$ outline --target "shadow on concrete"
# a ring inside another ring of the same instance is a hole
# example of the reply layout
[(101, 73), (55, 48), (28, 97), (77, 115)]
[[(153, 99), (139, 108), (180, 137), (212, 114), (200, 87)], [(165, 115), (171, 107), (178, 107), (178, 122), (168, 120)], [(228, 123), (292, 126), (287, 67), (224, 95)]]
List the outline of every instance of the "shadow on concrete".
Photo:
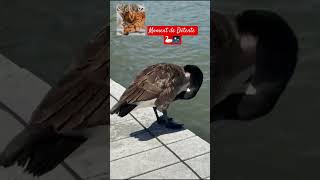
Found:
[[(151, 139), (155, 138), (161, 135), (173, 133), (178, 132), (184, 130), (185, 130), (185, 128), (177, 129), (169, 129), (162, 125), (160, 125), (156, 122), (158, 121), (154, 121), (148, 128), (134, 132), (133, 131), (130, 135), (130, 137), (134, 137), (138, 139), (140, 141), (147, 141)], [(145, 133), (148, 132), (150, 133)]]

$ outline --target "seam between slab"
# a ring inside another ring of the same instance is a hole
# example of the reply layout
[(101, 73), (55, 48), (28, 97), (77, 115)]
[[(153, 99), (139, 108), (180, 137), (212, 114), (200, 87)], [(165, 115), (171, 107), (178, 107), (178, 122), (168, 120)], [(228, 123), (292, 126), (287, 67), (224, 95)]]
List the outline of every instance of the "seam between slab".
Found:
[[(114, 140), (110, 141), (110, 143), (116, 142), (122, 140), (130, 138), (133, 138), (131, 136), (128, 136)], [(139, 135), (144, 133), (148, 133), (146, 130), (145, 132), (140, 132), (136, 134)]]
[[(194, 135), (181, 139), (167, 143), (166, 142), (167, 145), (181, 141), (185, 140), (190, 138), (197, 137), (197, 135)], [(116, 142), (122, 140), (130, 138), (133, 138), (131, 136), (127, 136), (127, 137), (120, 138), (115, 140), (110, 141), (110, 143)], [(148, 133), (151, 134), (149, 132), (144, 129), (143, 130), (145, 131), (141, 132), (139, 132), (135, 135), (139, 135), (144, 133)]]
[(141, 173), (137, 175), (132, 176), (128, 178), (125, 179), (131, 179), (142, 175), (147, 174), (151, 172), (159, 170), (167, 167), (172, 166), (176, 164), (180, 164), (178, 163), (184, 164), (182, 162), (178, 161), (179, 162), (175, 162), (161, 167), (151, 170)]
[[(128, 119), (130, 120), (125, 120), (118, 122), (110, 124), (110, 126), (112, 126), (124, 123), (125, 122), (135, 120), (133, 119)], [(110, 116), (110, 118), (111, 118), (111, 117)]]
[[(123, 140), (131, 138), (130, 136), (126, 136), (128, 137), (124, 137), (114, 140), (108, 142), (112, 143)], [(140, 133), (136, 133), (139, 134), (148, 133), (146, 132), (138, 132)]]
[[(121, 140), (130, 138), (132, 136), (127, 136), (125, 137), (124, 137), (117, 139), (109, 141), (110, 143), (120, 141)], [(139, 134), (147, 133), (147, 131), (144, 131), (136, 133), (136, 135), (141, 135)], [(131, 119), (126, 122), (131, 121), (135, 121), (136, 123), (136, 120), (135, 119)], [(122, 124), (126, 124), (122, 122), (123, 123), (117, 123), (117, 125)], [(111, 137), (111, 129), (109, 134), (110, 136), (108, 137)], [(115, 127), (113, 125), (109, 126), (112, 127), (112, 126)], [(142, 129), (140, 130), (145, 130), (143, 129)]]
[(203, 156), (207, 154), (210, 154), (210, 152), (207, 152), (203, 153), (196, 155), (195, 156), (183, 159), (183, 161), (187, 161), (198, 157)]
[[(185, 162), (170, 148), (157, 137), (148, 129), (131, 113), (129, 113), (141, 126), (155, 138), (168, 150), (181, 162), (188, 168), (200, 179), (202, 179), (200, 175)], [(110, 93), (110, 97), (111, 95), (116, 101), (120, 101), (119, 100)]]
[[(160, 146), (156, 146), (152, 148), (137, 152), (138, 153), (135, 153), (125, 156), (109, 161), (111, 162), (122, 159), (128, 157), (139, 154), (145, 152), (156, 149), (161, 147), (165, 147), (161, 144)], [(184, 139), (179, 140), (168, 143), (166, 144), (168, 145), (181, 141), (195, 137), (196, 137), (195, 134), (194, 136), (188, 137)], [(150, 134), (150, 133), (146, 131), (147, 132), (143, 132), (143, 133), (147, 133)], [(128, 138), (130, 138), (129, 136)], [(125, 139), (127, 139), (126, 137)], [(191, 158), (193, 158), (192, 156)]]
[[(86, 177), (85, 180), (89, 180), (95, 178), (97, 178), (101, 176), (105, 176), (105, 175), (109, 176), (110, 173), (102, 172), (103, 173), (98, 173), (98, 174)], [(109, 177), (109, 179), (110, 179), (110, 178)]]
[[(185, 163), (179, 161), (174, 163), (173, 163), (157, 168), (155, 168), (155, 169), (144, 172), (137, 175), (132, 176), (126, 179), (130, 179), (146, 174), (151, 173), (151, 172), (159, 170), (167, 167), (172, 166), (176, 164), (180, 164), (179, 163), (183, 164)], [(187, 158), (182, 161), (187, 161), (198, 157), (203, 156), (207, 154), (210, 154), (210, 152), (205, 152), (207, 153), (203, 153), (189, 158)], [(89, 179), (100, 176), (101, 175), (97, 175), (93, 177), (90, 177)], [(207, 176), (206, 178), (199, 178), (201, 179), (205, 179), (211, 176)], [(163, 147), (162, 145), (161, 147)], [(158, 146), (157, 148), (159, 148)]]
[(163, 147), (163, 145), (160, 145), (156, 146), (152, 148), (137, 152), (138, 153), (135, 153), (125, 156), (111, 160), (110, 159), (110, 163), (115, 161), (123, 159), (129, 157), (139, 154), (140, 154), (144, 152), (150, 151), (155, 149)]
[[(182, 162), (176, 162), (174, 163), (160, 167), (146, 172), (138, 174), (138, 175), (133, 176), (127, 179), (131, 179), (145, 174), (151, 173), (151, 172), (159, 170), (173, 165), (181, 163), (181, 164), (185, 164)], [(187, 158), (182, 161), (186, 161), (202, 156), (208, 154), (210, 154), (210, 152), (206, 152), (206, 153), (201, 154), (188, 158)], [(199, 178), (202, 179), (204, 178)], [(210, 177), (209, 175), (208, 177)]]
[[(123, 120), (123, 121), (111, 124), (110, 123), (110, 127), (121, 124), (125, 124), (126, 122), (135, 121), (134, 119), (129, 119), (127, 120)], [(111, 118), (111, 117), (110, 116), (110, 118)]]
[(6, 105), (1, 101), (0, 102), (0, 109), (1, 109), (8, 113), (16, 120), (25, 127), (29, 125), (24, 121), (24, 120), (23, 118), (18, 115), (18, 114), (13, 111)]

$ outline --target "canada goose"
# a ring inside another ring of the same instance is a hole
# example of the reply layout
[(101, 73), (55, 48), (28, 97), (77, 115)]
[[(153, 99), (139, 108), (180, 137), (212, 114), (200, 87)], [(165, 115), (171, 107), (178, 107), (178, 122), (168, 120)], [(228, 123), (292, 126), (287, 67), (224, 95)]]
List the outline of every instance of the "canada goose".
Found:
[[(193, 65), (180, 66), (173, 64), (159, 63), (148, 67), (138, 74), (133, 82), (121, 96), (119, 101), (114, 105), (110, 111), (110, 114), (117, 114), (121, 117), (125, 116), (135, 108), (144, 107), (153, 107), (157, 120), (158, 124), (165, 124), (165, 127), (174, 129), (182, 127), (182, 124), (174, 123), (167, 115), (167, 110), (171, 102), (180, 99), (192, 99), (197, 93), (202, 84), (203, 78), (202, 71), (197, 66)], [(163, 116), (159, 117), (156, 109), (163, 112)]]
[(172, 43), (173, 40), (171, 38), (170, 40), (168, 36), (165, 36), (165, 43)]
[[(213, 48), (211, 48), (213, 67), (212, 73), (213, 85), (213, 92), (212, 101), (214, 106), (212, 111), (213, 115), (211, 121), (220, 120), (252, 120), (268, 113), (272, 110), (294, 72), (297, 61), (298, 48), (298, 44), (296, 36), (292, 29), (284, 19), (275, 13), (267, 10), (247, 10), (234, 17), (228, 17), (213, 10), (213, 19), (211, 17), (213, 42)], [(244, 79), (237, 84), (240, 86), (246, 87), (238, 92), (229, 92), (231, 84), (244, 72), (251, 67), (253, 67), (253, 71)]]
[(29, 173), (35, 176), (40, 176), (53, 169), (83, 143), (92, 138), (94, 134), (90, 134), (89, 130), (93, 128), (104, 127), (109, 123), (108, 114), (106, 111), (109, 105), (109, 85), (107, 82), (109, 61), (107, 48), (109, 48), (109, 29), (106, 25), (86, 46), (83, 52), (72, 65), (66, 75), (59, 81), (57, 85), (50, 90), (32, 114), (31, 120), (28, 126), (16, 136), (11, 141), (0, 155), (0, 166), (7, 167), (14, 165), (15, 163), (25, 169), (25, 172)]

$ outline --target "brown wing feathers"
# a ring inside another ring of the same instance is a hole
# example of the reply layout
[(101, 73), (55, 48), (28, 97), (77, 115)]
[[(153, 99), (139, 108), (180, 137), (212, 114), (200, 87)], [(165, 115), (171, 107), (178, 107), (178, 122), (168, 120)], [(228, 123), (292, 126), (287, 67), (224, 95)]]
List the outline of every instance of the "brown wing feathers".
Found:
[(151, 65), (138, 74), (136, 78), (133, 82), (123, 94), (120, 98), (119, 102), (111, 109), (110, 114), (118, 113), (120, 116), (124, 116), (137, 106), (138, 102), (146, 101), (156, 99), (156, 105), (160, 107), (167, 108), (170, 102), (174, 99), (176, 95), (176, 91), (175, 86), (182, 85), (180, 79), (184, 78), (184, 74), (182, 68), (176, 65), (170, 64), (165, 64), (161, 63), (159, 64)]
[(140, 73), (137, 76), (132, 85), (131, 84), (128, 88), (123, 94), (120, 99), (120, 102), (125, 102), (131, 104), (133, 104), (140, 101), (145, 101), (153, 99), (158, 97), (162, 90), (162, 88), (158, 87), (154, 84), (151, 83), (154, 82), (155, 70), (156, 65), (152, 65), (145, 69)]
[[(109, 61), (107, 54), (107, 49), (109, 46), (107, 40), (107, 25), (87, 44), (81, 56), (77, 57), (78, 58), (71, 67), (69, 71), (57, 85), (51, 89), (43, 100), (34, 112), (31, 120), (31, 124), (54, 127), (58, 131), (62, 130), (75, 129), (86, 127), (88, 125), (92, 126), (105, 125), (108, 123), (108, 113), (100, 109), (104, 106), (106, 110), (109, 103), (109, 86), (107, 82)], [(95, 117), (99, 117), (99, 119), (94, 119)]]
[(110, 114), (118, 113), (120, 117), (121, 116), (122, 117), (126, 115), (138, 105), (134, 104), (137, 102), (150, 100), (158, 97), (159, 95), (159, 93), (151, 92), (150, 90), (146, 90), (143, 86), (139, 86), (135, 84), (133, 84), (125, 91), (121, 97), (119, 102), (110, 110)]

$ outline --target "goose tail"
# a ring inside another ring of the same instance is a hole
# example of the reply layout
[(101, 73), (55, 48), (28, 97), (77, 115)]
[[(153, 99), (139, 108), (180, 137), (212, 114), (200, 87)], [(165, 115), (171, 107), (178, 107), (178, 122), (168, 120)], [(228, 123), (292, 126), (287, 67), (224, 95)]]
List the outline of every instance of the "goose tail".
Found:
[(24, 171), (36, 177), (38, 177), (50, 171), (60, 164), (64, 159), (68, 156), (86, 140), (86, 138), (77, 136), (77, 137), (66, 136), (54, 133), (54, 132), (47, 129), (33, 128), (26, 128), (17, 135), (13, 139), (7, 146), (4, 150), (0, 155), (0, 166), (7, 167), (13, 166), (15, 164), (25, 169)]
[(133, 110), (137, 105), (133, 104), (129, 104), (125, 102), (119, 102), (115, 104), (110, 111), (110, 114), (117, 114), (121, 117), (124, 117), (125, 116)]

